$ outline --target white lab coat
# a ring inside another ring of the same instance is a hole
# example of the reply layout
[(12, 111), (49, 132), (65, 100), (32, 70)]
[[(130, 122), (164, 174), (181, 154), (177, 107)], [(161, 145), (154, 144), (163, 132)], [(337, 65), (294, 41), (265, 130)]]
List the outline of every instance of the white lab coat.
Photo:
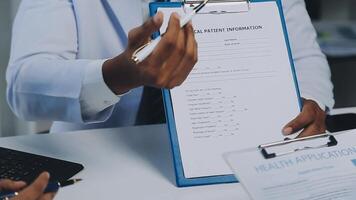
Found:
[[(136, 89), (120, 98), (117, 104), (105, 107), (106, 98), (96, 99), (96, 104), (104, 104), (103, 109), (88, 113), (84, 113), (83, 105), (90, 106), (95, 103), (83, 97), (83, 90), (91, 87), (83, 85), (87, 69), (102, 65), (103, 60), (116, 56), (124, 50), (127, 42), (126, 36), (129, 30), (143, 22), (142, 5), (141, 0), (23, 0), (14, 23), (11, 56), (7, 72), (8, 88), (7, 92), (9, 104), (16, 115), (27, 120), (54, 120), (53, 132), (95, 128), (133, 125), (143, 88)], [(284, 0), (283, 5), (292, 50), (302, 97), (313, 99), (330, 108), (334, 105), (329, 66), (316, 41), (316, 33), (307, 14), (303, 0)]]

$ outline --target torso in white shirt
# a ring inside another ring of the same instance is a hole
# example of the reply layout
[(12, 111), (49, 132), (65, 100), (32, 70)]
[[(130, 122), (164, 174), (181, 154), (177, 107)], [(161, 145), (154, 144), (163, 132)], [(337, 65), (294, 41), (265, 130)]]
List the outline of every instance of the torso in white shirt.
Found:
[[(130, 92), (125, 95), (121, 97), (119, 103), (116, 104), (112, 114), (109, 119), (104, 122), (99, 123), (85, 124), (78, 124), (63, 122), (54, 122), (51, 129), (51, 132), (60, 132), (76, 130), (88, 129), (103, 128), (114, 127), (131, 126), (135, 124), (137, 114), (140, 103), (143, 90), (143, 87), (139, 87), (130, 91)], [(118, 18), (121, 28), (127, 29), (126, 31), (136, 26), (132, 25), (127, 21), (133, 21), (133, 23), (142, 23), (149, 18), (149, 11), (148, 7), (150, 0), (127, 0), (127, 4), (132, 8), (126, 18)], [(117, 52), (113, 51), (111, 55), (107, 55), (107, 57), (115, 57)], [(122, 44), (125, 44), (125, 41), (120, 41), (121, 47), (116, 49), (124, 49)], [(128, 37), (119, 37), (120, 40), (123, 40)], [(136, 16), (136, 19), (131, 18)], [(95, 21), (97, 22), (92, 23), (99, 23), (99, 21)]]

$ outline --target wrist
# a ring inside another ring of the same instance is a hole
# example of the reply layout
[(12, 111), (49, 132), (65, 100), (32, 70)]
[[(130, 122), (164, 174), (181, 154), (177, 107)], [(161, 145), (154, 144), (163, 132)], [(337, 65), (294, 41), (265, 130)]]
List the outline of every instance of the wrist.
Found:
[(310, 96), (305, 96), (307, 97), (302, 97), (302, 99), (312, 101), (322, 110), (325, 112), (329, 111), (328, 110), (328, 109), (325, 104), (324, 104), (320, 101), (315, 98), (314, 98)]
[(103, 64), (102, 70), (104, 81), (109, 88), (117, 95), (124, 94), (133, 89), (142, 85), (139, 71), (136, 65), (129, 59), (123, 54), (122, 54), (114, 58), (106, 60)]

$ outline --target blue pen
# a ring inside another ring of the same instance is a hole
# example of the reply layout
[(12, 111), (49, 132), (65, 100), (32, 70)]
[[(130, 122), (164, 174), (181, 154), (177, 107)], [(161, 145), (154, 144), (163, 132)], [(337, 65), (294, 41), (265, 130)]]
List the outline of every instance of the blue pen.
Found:
[[(72, 185), (80, 181), (82, 181), (82, 179), (70, 179), (70, 180), (59, 182), (51, 182), (49, 183), (44, 191), (44, 193), (58, 192), (59, 188), (67, 186)], [(7, 200), (18, 195), (19, 194), (18, 192), (8, 191), (3, 191), (5, 192), (0, 192), (0, 200)]]

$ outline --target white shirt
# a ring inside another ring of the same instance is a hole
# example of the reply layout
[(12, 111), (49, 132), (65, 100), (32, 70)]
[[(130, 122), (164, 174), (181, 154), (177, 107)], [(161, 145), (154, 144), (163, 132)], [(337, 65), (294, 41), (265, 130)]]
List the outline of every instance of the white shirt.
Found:
[[(50, 1), (44, 0), (23, 0), (14, 23), (11, 56), (7, 73), (8, 89), (8, 100), (11, 107), (18, 116), (30, 120), (39, 120), (43, 119), (55, 121), (52, 131), (63, 131), (83, 129), (134, 125), (136, 115), (142, 92), (142, 88), (138, 88), (122, 96), (117, 96), (106, 86), (102, 76), (102, 63), (107, 59), (120, 54), (126, 47), (126, 36), (129, 30), (141, 24), (146, 16), (141, 12), (144, 7), (141, 0), (54, 0)], [(316, 33), (307, 14), (303, 0), (285, 0), (283, 8), (286, 20), (293, 56), (302, 97), (318, 101), (321, 107), (327, 106), (331, 109), (334, 104), (329, 66), (316, 41)]]

